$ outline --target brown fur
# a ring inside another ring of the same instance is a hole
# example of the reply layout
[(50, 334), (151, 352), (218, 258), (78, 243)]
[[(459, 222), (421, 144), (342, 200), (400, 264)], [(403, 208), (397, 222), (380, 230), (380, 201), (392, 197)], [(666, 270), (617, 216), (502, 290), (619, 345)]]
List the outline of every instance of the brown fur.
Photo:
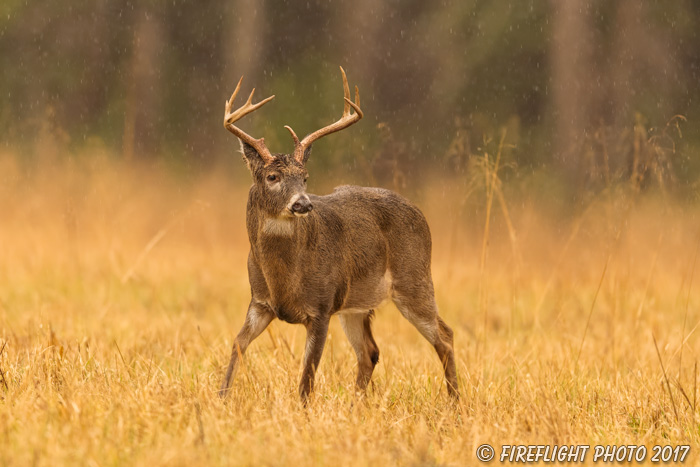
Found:
[[(431, 257), (431, 239), (428, 225), (420, 210), (399, 195), (386, 189), (340, 186), (327, 196), (305, 195), (307, 170), (300, 162), (286, 154), (275, 154), (273, 163), (266, 163), (252, 147), (242, 143), (244, 157), (253, 175), (254, 183), (249, 192), (246, 221), (251, 247), (248, 260), (248, 270), (252, 296), (245, 322), (234, 342), (231, 358), (220, 392), (223, 397), (229, 390), (238, 361), (252, 340), (260, 334), (274, 318), (306, 326), (307, 342), (299, 391), (303, 401), (310, 394), (327, 335), (330, 316), (338, 314), (345, 332), (356, 353), (358, 362), (357, 388), (364, 391), (378, 361), (379, 351), (371, 331), (373, 311), (389, 294), (401, 312), (435, 348), (443, 365), (449, 393), (454, 397), (458, 396), (452, 331), (438, 315), (430, 269)], [(307, 216), (295, 216), (289, 209), (290, 202), (306, 196), (314, 208)], [(272, 175), (278, 177), (275, 184), (267, 178)], [(386, 280), (387, 272), (391, 277), (391, 283)]]

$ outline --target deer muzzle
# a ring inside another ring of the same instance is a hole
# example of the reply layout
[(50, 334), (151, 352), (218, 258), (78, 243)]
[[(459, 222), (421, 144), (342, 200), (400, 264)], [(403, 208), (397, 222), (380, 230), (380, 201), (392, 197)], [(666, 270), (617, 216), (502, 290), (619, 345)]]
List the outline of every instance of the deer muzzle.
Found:
[(313, 210), (313, 206), (306, 194), (301, 195), (295, 195), (295, 196), (290, 203), (289, 209), (295, 216), (300, 217), (306, 216), (306, 215)]

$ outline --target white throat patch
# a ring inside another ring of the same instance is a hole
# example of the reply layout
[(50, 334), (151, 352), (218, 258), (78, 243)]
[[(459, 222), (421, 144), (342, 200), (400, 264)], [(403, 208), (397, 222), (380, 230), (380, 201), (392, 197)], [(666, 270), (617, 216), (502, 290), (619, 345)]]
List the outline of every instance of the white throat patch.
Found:
[(263, 232), (270, 235), (277, 236), (292, 236), (294, 232), (294, 227), (293, 218), (277, 217), (279, 218), (266, 218), (263, 225)]

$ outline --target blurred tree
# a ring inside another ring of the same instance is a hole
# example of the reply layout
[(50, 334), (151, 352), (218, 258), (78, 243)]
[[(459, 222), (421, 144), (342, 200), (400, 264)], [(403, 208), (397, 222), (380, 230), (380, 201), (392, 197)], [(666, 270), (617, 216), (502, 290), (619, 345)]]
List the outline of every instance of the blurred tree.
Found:
[(589, 126), (591, 114), (591, 79), (595, 80), (592, 62), (593, 35), (591, 30), (590, 11), (591, 2), (587, 0), (569, 0), (561, 2), (554, 0), (551, 2), (553, 10), (553, 24), (551, 46), (551, 84), (553, 95), (552, 115), (555, 122), (554, 134), (555, 146), (555, 158), (562, 170), (572, 179), (578, 177), (580, 166), (580, 160), (576, 151), (583, 136), (583, 129)]
[(141, 156), (154, 154), (157, 150), (158, 135), (163, 107), (162, 102), (162, 83), (161, 76), (163, 67), (164, 31), (160, 14), (145, 1), (136, 6), (135, 23), (126, 96), (125, 100), (123, 150), (123, 156), (128, 160), (133, 158), (135, 154)]
[(257, 83), (264, 65), (262, 58), (267, 56), (266, 42), (268, 21), (266, 2), (254, 0), (235, 0), (227, 3), (224, 7), (224, 20), (223, 31), (221, 35), (224, 67), (224, 83), (233, 89), (240, 76), (245, 76), (247, 83)]
[[(313, 131), (339, 111), (337, 65), (345, 65), (352, 83), (360, 85), (367, 120), (353, 132), (319, 143), (330, 148), (329, 157), (313, 162), (329, 166), (354, 163), (360, 151), (368, 174), (374, 157), (389, 158), (376, 166), (403, 168), (407, 180), (443, 160), (456, 131), (468, 131), (469, 151), (476, 151), (485, 134), (497, 135), (500, 126), (509, 125), (508, 142), (518, 144), (513, 155), (522, 166), (552, 165), (570, 180), (578, 180), (601, 153), (596, 144), (607, 147), (611, 171), (626, 170), (634, 115), (640, 111), (652, 125), (661, 125), (677, 112), (686, 115), (691, 123), (684, 133), (685, 144), (700, 145), (700, 127), (691, 124), (700, 118), (700, 5), (697, 0), (671, 2), (620, 0), (517, 1), (513, 0), (440, 0), (435, 2), (384, 0), (281, 2), (238, 0), (222, 3), (211, 0), (173, 0), (169, 2), (114, 0), (85, 2), (4, 0), (0, 8), (0, 139), (6, 144), (31, 144), (40, 132), (54, 132), (75, 146), (95, 135), (127, 158), (155, 155), (192, 161), (211, 161), (219, 154), (230, 154), (231, 142), (220, 123), (222, 105), (243, 73), (248, 91), (254, 86), (280, 97), (265, 115), (254, 116), (245, 125), (255, 125), (280, 150), (290, 147), (282, 125), (293, 124), (299, 133)], [(691, 174), (700, 173), (700, 163), (688, 157), (681, 166)]]

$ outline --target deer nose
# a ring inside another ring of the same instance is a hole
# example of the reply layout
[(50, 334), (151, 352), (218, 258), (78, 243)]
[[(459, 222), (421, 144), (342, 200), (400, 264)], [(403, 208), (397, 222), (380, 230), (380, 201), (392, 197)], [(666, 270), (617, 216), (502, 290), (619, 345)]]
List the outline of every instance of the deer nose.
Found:
[(292, 205), (291, 209), (293, 213), (298, 214), (305, 214), (313, 210), (313, 206), (309, 199), (305, 197), (301, 197)]

